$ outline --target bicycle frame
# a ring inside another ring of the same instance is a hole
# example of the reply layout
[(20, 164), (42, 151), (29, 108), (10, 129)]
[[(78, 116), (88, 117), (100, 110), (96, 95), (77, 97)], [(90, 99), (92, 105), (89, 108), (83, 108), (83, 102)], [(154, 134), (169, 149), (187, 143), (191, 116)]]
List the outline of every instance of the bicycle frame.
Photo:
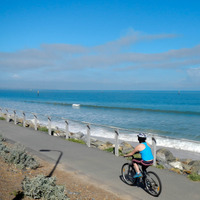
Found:
[(137, 163), (141, 173), (142, 173), (142, 177), (137, 178), (133, 178), (133, 175), (136, 173), (134, 168), (133, 165), (132, 161), (128, 163), (125, 163), (122, 167), (122, 175), (123, 177), (125, 182), (129, 185), (135, 185), (135, 183), (138, 184), (138, 182), (142, 182), (145, 190), (150, 194), (153, 196), (158, 197), (160, 194), (162, 190), (162, 185), (159, 177), (155, 172), (151, 171), (147, 171), (147, 168), (150, 166), (145, 166), (139, 163)]

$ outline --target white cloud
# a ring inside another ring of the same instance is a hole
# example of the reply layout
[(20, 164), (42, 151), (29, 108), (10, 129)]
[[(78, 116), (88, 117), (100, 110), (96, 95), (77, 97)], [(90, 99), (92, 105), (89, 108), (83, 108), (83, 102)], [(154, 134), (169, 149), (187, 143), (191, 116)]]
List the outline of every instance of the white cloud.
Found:
[(138, 53), (130, 51), (123, 52), (123, 48), (128, 47), (136, 43), (141, 41), (161, 39), (175, 37), (175, 35), (166, 34), (156, 35), (146, 35), (139, 32), (135, 32), (120, 38), (118, 40), (112, 41), (102, 45), (91, 47), (87, 47), (79, 45), (61, 44), (43, 44), (37, 49), (28, 49), (10, 53), (0, 52), (0, 68), (5, 71), (17, 73), (20, 71), (31, 71), (39, 69), (48, 71), (57, 70), (63, 71), (84, 69), (89, 68), (110, 68), (116, 70), (120, 69), (127, 70), (133, 70), (136, 68), (157, 68), (161, 69), (174, 68), (188, 68), (200, 65), (200, 45), (191, 48), (187, 48), (167, 51), (166, 52), (150, 54)]
[(195, 67), (197, 68), (192, 68), (187, 70), (187, 72), (190, 78), (193, 78), (199, 81), (200, 81), (200, 67)]
[(144, 34), (140, 32), (132, 31), (130, 31), (127, 35), (120, 38), (116, 40), (94, 47), (94, 50), (102, 52), (103, 51), (104, 53), (104, 51), (108, 53), (109, 51), (114, 52), (119, 50), (124, 47), (129, 47), (134, 44), (142, 41), (153, 40), (163, 39), (176, 37), (176, 35), (172, 34), (164, 34), (150, 35)]
[(20, 76), (18, 74), (14, 74), (13, 73), (12, 78), (16, 79), (20, 79)]

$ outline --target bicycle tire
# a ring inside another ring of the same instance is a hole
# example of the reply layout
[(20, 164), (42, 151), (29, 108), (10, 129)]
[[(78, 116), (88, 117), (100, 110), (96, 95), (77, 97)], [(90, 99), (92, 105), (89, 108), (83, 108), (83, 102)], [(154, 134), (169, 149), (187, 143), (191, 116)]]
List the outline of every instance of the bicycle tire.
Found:
[(158, 197), (161, 193), (162, 189), (162, 185), (161, 181), (159, 177), (155, 172), (150, 171), (148, 172), (147, 173), (144, 181), (145, 183), (145, 187), (148, 193), (155, 197)]
[(126, 184), (131, 185), (131, 186), (135, 184), (136, 179), (132, 177), (135, 175), (135, 170), (132, 165), (133, 164), (127, 163), (126, 163), (122, 166), (121, 171), (121, 173)]

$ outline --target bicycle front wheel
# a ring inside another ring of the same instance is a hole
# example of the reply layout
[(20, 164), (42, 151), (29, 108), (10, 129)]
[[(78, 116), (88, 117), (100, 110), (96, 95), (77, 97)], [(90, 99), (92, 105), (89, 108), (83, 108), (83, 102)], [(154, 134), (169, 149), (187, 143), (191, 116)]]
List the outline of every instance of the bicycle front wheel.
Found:
[(134, 184), (136, 180), (136, 179), (132, 177), (135, 175), (135, 170), (132, 165), (133, 164), (127, 163), (126, 163), (122, 166), (121, 173), (125, 182), (129, 185), (134, 185)]
[(162, 185), (160, 179), (156, 173), (151, 171), (149, 171), (148, 173), (147, 171), (146, 177), (144, 181), (145, 181), (145, 184), (147, 192), (153, 196), (158, 197), (160, 194), (162, 190)]

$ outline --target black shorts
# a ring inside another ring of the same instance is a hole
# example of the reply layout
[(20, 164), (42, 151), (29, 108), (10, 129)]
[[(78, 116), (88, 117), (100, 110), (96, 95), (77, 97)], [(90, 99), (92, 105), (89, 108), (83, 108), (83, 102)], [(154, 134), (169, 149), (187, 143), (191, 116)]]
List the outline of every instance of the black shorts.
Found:
[(145, 161), (139, 158), (137, 159), (133, 159), (132, 162), (135, 163), (140, 164), (146, 166), (154, 165), (153, 164), (153, 160), (149, 161)]

